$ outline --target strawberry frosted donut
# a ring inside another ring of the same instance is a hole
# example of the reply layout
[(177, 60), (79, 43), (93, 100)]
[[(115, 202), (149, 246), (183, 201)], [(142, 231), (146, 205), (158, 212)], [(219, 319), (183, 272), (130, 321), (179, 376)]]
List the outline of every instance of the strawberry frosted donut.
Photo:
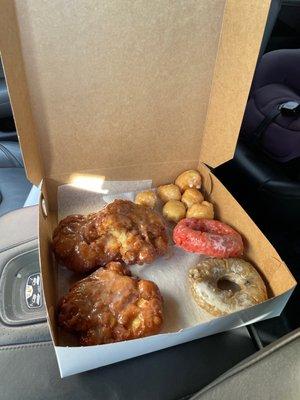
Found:
[(218, 258), (222, 258), (237, 257), (243, 255), (243, 243), (241, 235), (228, 225), (216, 220), (189, 218), (185, 218), (178, 223), (174, 229), (173, 234), (173, 239), (176, 245), (188, 252), (196, 253)]

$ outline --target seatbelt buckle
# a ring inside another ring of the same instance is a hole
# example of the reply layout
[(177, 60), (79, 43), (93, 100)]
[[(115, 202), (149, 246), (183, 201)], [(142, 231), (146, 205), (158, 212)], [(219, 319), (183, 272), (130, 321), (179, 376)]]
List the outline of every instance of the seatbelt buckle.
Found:
[(289, 101), (284, 103), (283, 103), (278, 107), (282, 115), (291, 116), (293, 116), (297, 114), (300, 114), (300, 105), (298, 102), (294, 101)]

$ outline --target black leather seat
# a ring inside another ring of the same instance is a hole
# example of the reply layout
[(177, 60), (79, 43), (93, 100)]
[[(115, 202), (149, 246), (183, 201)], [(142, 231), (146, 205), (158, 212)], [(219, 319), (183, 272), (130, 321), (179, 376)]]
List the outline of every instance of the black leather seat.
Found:
[(10, 105), (8, 92), (3, 74), (0, 68), (0, 118), (3, 118), (11, 116), (12, 114), (11, 106)]
[(4, 74), (3, 68), (0, 57), (0, 141), (7, 140), (14, 141), (18, 141), (16, 132), (12, 113), (12, 109), (10, 103), (8, 90), (5, 79)]
[(284, 167), (273, 161), (260, 152), (256, 152), (243, 143), (239, 143), (237, 147), (234, 159), (235, 168), (243, 174), (245, 178), (245, 185), (251, 186), (251, 191), (256, 193), (256, 200), (255, 202), (256, 212), (277, 221), (281, 224), (286, 226), (292, 224), (300, 223), (300, 211), (299, 207), (300, 197), (300, 181), (291, 178)]

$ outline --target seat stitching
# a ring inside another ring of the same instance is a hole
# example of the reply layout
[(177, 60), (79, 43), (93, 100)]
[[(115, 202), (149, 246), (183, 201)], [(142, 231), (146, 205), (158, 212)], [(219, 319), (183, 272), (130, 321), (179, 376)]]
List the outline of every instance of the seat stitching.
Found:
[(3, 152), (10, 161), (10, 157), (13, 158), (19, 167), (23, 167), (22, 165), (13, 153), (10, 152), (5, 146), (0, 143), (0, 148), (1, 148)]
[[(0, 246), (0, 252), (2, 253), (6, 251), (10, 250), (21, 245), (29, 243), (34, 241), (38, 239), (38, 237), (36, 236), (34, 236), (30, 238), (13, 244), (9, 246), (2, 248)], [(38, 249), (38, 246), (35, 248)]]
[(52, 342), (48, 341), (50, 342), (43, 342), (32, 344), (15, 345), (11, 346), (1, 346), (0, 348), (0, 352), (3, 351), (11, 351), (29, 349), (41, 347), (53, 346)]
[(4, 146), (0, 143), (0, 148), (2, 151), (4, 155), (9, 161), (11, 161), (10, 154)]

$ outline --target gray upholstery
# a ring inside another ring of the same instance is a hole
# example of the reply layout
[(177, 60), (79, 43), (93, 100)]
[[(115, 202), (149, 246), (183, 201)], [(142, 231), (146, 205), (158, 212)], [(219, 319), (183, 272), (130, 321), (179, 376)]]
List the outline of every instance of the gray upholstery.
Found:
[(269, 400), (299, 400), (300, 396), (300, 329), (298, 329), (289, 334), (258, 352), (227, 372), (196, 395), (190, 400)]
[(12, 248), (37, 239), (38, 229), (38, 206), (33, 206), (15, 210), (4, 215), (0, 217), (0, 253)]
[(23, 162), (21, 154), (19, 145), (17, 142), (7, 141), (4, 141), (0, 142), (0, 168), (9, 168), (13, 167), (22, 168), (23, 166)]
[(13, 346), (0, 346), (0, 396), (1, 400), (105, 400), (172, 400), (185, 398), (201, 388), (237, 362), (253, 352), (253, 345), (245, 327), (237, 330), (205, 338), (129, 360), (65, 378), (60, 378), (52, 342), (35, 343)]
[(23, 207), (24, 204), (32, 186), (30, 182), (27, 180), (23, 165), (22, 157), (19, 145), (17, 142), (7, 141), (2, 141), (0, 144), (0, 216), (10, 211)]
[(24, 204), (32, 186), (30, 182), (27, 180), (25, 172), (23, 168), (0, 168), (0, 216), (10, 211), (23, 207)]

